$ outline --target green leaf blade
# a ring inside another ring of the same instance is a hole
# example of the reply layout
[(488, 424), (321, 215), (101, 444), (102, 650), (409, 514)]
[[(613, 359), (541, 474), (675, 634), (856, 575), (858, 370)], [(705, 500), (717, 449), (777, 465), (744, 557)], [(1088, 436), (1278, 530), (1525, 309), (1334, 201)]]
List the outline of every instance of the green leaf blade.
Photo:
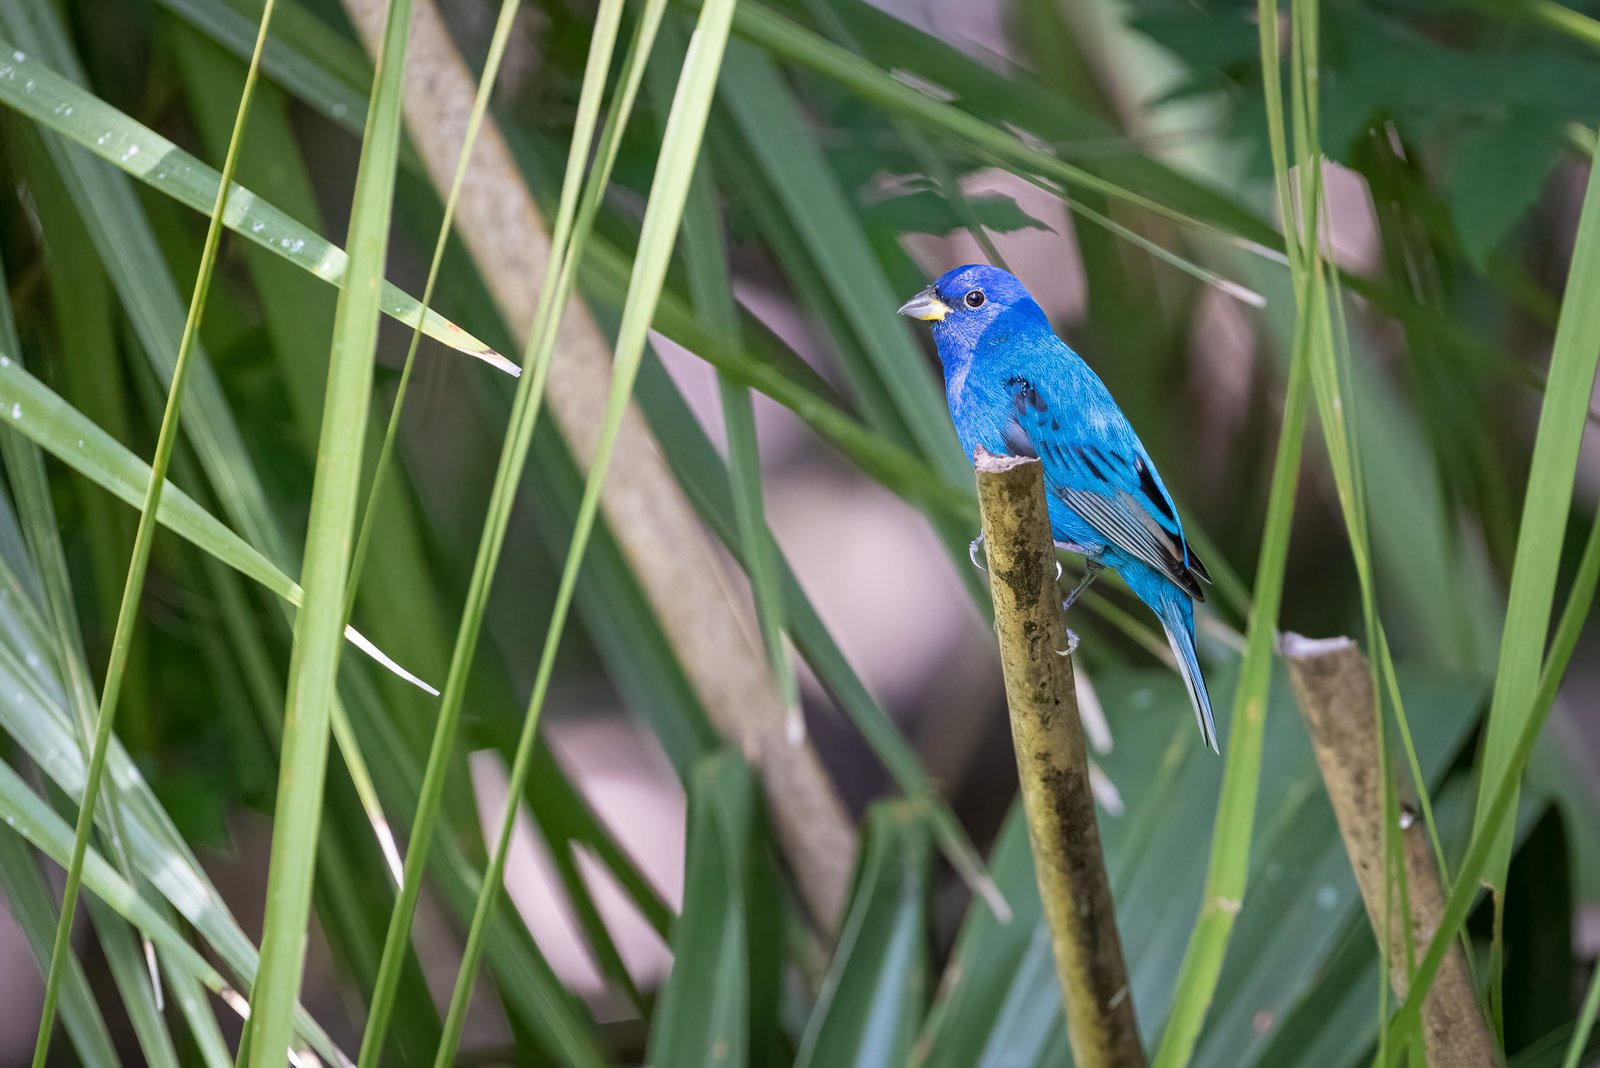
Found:
[(349, 272), (336, 309), (330, 368), (312, 495), (304, 570), (305, 604), (296, 621), (290, 663), (279, 780), (261, 952), (261, 973), (251, 993), (251, 1016), (248, 1036), (249, 1064), (262, 1067), (280, 1062), (290, 1038), (292, 1012), (300, 982), (339, 659), (346, 614), (346, 592), (361, 476), (361, 468), (398, 152), (411, 4), (398, 0), (390, 6), (351, 208)]

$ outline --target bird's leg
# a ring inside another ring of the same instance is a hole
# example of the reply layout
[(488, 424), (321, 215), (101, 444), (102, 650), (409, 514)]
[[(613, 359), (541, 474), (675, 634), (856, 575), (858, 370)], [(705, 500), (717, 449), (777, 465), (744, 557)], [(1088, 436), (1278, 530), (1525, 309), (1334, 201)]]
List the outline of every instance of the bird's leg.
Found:
[(1063, 612), (1069, 610), (1078, 598), (1096, 579), (1105, 565), (1086, 558), (1084, 575), (1063, 601), (1062, 608)]

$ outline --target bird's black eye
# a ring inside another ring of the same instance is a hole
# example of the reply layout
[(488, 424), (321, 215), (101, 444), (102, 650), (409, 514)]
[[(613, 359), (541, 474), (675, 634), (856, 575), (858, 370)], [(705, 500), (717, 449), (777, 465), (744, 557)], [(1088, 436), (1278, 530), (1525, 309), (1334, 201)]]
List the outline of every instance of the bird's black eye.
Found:
[(966, 293), (964, 299), (966, 306), (972, 309), (976, 309), (982, 306), (986, 300), (985, 294), (980, 289), (975, 289)]

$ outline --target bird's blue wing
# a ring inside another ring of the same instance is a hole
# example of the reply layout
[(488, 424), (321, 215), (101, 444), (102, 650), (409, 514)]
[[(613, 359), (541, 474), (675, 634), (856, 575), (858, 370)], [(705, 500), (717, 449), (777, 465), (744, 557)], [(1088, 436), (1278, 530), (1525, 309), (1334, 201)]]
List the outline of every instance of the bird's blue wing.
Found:
[(1019, 376), (1009, 381), (1013, 412), (1002, 433), (1007, 449), (1014, 454), (1036, 456), (1043, 462), (1048, 489), (1117, 548), (1156, 569), (1197, 600), (1204, 600), (1201, 581), (1209, 582), (1211, 577), (1185, 540), (1175, 507), (1147, 454), (1119, 412), (1094, 427), (1082, 419), (1069, 419), (1035, 383)]

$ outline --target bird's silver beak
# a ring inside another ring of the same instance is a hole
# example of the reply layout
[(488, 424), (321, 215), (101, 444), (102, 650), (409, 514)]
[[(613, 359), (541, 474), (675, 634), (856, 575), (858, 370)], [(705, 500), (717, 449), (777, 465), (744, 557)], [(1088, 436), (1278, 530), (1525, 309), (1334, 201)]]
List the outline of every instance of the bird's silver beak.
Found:
[(952, 309), (940, 299), (931, 285), (922, 291), (898, 309), (898, 314), (925, 321), (942, 321)]

